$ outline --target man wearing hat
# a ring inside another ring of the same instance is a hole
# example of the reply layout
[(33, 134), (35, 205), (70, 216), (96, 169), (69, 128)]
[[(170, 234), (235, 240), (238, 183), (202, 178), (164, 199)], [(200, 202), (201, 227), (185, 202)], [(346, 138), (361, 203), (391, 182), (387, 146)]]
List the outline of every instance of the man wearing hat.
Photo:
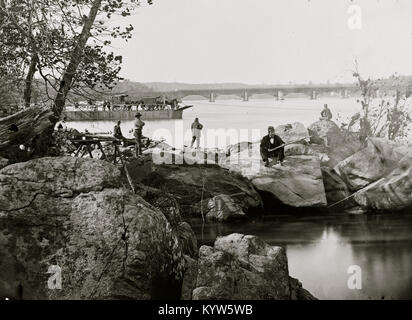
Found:
[(277, 164), (278, 160), (282, 166), (284, 158), (284, 141), (280, 137), (275, 134), (275, 130), (273, 126), (268, 126), (268, 135), (264, 136), (261, 141), (260, 148), (260, 153), (263, 160), (265, 164), (265, 166), (269, 166), (269, 160), (274, 158)]
[(137, 157), (142, 154), (141, 149), (142, 130), (145, 123), (140, 119), (141, 115), (139, 112), (135, 115), (136, 120), (134, 122), (134, 133), (136, 144), (136, 157)]
[(199, 121), (198, 117), (197, 119), (196, 117), (194, 121), (191, 125), (192, 135), (191, 148), (193, 148), (193, 145), (196, 140), (197, 148), (198, 149), (199, 149), (200, 143), (201, 129), (202, 131), (203, 126)]

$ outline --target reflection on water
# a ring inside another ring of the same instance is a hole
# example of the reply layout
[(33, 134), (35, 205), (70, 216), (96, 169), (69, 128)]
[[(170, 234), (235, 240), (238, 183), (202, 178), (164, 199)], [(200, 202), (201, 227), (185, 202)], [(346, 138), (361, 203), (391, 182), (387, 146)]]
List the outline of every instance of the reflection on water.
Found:
[[(191, 222), (200, 244), (212, 245), (216, 237), (226, 235), (235, 232), (256, 235), (272, 245), (280, 245), (286, 248), (289, 264), (290, 275), (300, 280), (304, 287), (320, 299), (412, 299), (412, 216), (395, 214), (397, 215), (354, 216), (337, 215), (331, 216), (272, 216), (241, 224), (220, 224), (210, 223), (203, 225), (201, 221), (196, 219)], [(352, 265), (357, 265), (361, 267), (362, 273), (362, 290), (350, 290), (346, 284), (350, 276), (347, 269)]]

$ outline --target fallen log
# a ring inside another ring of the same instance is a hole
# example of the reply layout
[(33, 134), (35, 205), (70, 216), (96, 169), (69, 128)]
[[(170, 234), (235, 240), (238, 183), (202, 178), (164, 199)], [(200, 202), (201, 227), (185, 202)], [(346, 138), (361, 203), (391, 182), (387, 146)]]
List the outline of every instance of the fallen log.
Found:
[(9, 116), (0, 119), (0, 156), (8, 159), (12, 162), (28, 160), (30, 157), (46, 155), (51, 143), (54, 126), (58, 119), (55, 117), (50, 109), (43, 107), (30, 107)]

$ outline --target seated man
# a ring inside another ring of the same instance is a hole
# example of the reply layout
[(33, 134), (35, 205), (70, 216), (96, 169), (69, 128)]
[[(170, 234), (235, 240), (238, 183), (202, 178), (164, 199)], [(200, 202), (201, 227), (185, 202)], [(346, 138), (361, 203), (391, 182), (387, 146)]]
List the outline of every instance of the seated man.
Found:
[(121, 123), (120, 119), (117, 123), (117, 125), (115, 125), (114, 130), (114, 137), (118, 139), (123, 141), (124, 144), (125, 142), (125, 138), (122, 133), (120, 125)]
[(281, 165), (283, 165), (284, 155), (284, 141), (280, 137), (275, 134), (274, 126), (268, 126), (268, 135), (264, 136), (261, 141), (260, 148), (260, 152), (262, 159), (264, 162), (266, 167), (269, 166), (270, 159), (275, 159), (276, 164), (279, 160)]
[(327, 104), (324, 104), (324, 108), (321, 112), (321, 118), (319, 119), (324, 120), (331, 120), (332, 118), (332, 114), (330, 109), (329, 109)]
[(66, 122), (67, 118), (65, 115), (62, 120), (56, 123), (55, 126), (54, 130), (58, 131), (63, 130), (61, 131), (65, 131), (67, 130), (67, 126)]

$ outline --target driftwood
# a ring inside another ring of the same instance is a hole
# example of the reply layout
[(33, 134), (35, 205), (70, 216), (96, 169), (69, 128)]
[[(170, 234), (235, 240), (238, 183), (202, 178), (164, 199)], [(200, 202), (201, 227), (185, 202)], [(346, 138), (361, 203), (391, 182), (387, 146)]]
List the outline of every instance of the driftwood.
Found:
[[(0, 119), (0, 156), (11, 160), (11, 162), (25, 160), (36, 155), (46, 155), (49, 148), (54, 127), (57, 120), (50, 109), (38, 107), (30, 107), (14, 114)], [(24, 145), (23, 150), (19, 147)]]

